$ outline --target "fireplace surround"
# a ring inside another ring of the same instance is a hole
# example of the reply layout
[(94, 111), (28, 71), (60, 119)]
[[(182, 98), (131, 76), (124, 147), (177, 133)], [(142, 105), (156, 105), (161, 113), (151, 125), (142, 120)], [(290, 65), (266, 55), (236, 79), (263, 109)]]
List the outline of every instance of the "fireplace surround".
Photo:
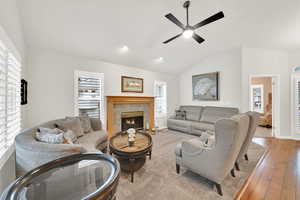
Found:
[(145, 123), (149, 124), (149, 128), (152, 129), (154, 128), (154, 97), (130, 96), (108, 96), (106, 97), (107, 101), (107, 129), (109, 138), (119, 131), (121, 131), (121, 125), (118, 124), (119, 123), (121, 124), (121, 113), (124, 112), (128, 112), (143, 111), (144, 113), (144, 122), (143, 126), (145, 127)]

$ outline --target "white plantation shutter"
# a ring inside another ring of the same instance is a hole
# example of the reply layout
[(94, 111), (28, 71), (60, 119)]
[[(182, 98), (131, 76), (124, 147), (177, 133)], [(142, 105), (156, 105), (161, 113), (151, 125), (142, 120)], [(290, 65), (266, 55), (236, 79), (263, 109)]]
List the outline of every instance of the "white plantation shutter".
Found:
[(155, 103), (155, 127), (162, 128), (166, 128), (167, 112), (167, 86), (166, 82), (156, 81), (155, 81), (154, 85)]
[(76, 104), (75, 109), (76, 109), (75, 113), (76, 115), (87, 114), (89, 117), (101, 119), (103, 123), (104, 117), (104, 90), (103, 92), (104, 86), (104, 75), (101, 73), (92, 73), (88, 72), (76, 71), (75, 74), (75, 106)]
[(8, 145), (11, 145), (14, 141), (16, 134), (20, 132), (21, 126), (21, 112), (20, 107), (21, 104), (20, 99), (21, 101), (20, 92), (21, 68), (20, 64), (15, 58), (12, 54), (9, 53), (8, 57), (7, 78), (7, 128), (6, 141)]
[(15, 136), (20, 132), (21, 126), (20, 95), (21, 65), (13, 55), (9, 51), (0, 41), (0, 157), (4, 154), (9, 147), (13, 144)]
[(294, 103), (294, 129), (296, 134), (300, 134), (300, 78), (299, 76), (294, 78), (294, 98), (295, 96)]
[(6, 143), (6, 70), (7, 56), (7, 52), (4, 46), (0, 40), (0, 158), (5, 151)]

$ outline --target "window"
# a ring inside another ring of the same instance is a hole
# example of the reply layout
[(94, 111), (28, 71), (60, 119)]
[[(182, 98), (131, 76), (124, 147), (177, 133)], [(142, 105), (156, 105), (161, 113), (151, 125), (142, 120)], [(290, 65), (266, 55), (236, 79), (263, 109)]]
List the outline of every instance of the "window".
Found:
[(101, 120), (104, 126), (105, 125), (104, 120), (104, 74), (102, 73), (95, 73), (79, 71), (75, 71), (75, 107), (75, 115), (87, 114), (89, 117), (101, 119)]
[(7, 48), (0, 42), (0, 157), (2, 157), (9, 148), (14, 143), (14, 139), (16, 135), (20, 132), (21, 128), (21, 115), (20, 104), (21, 96), (20, 98), (21, 70), (21, 64)]
[(156, 81), (155, 81), (154, 85), (155, 103), (155, 127), (157, 127), (159, 129), (165, 128), (167, 127), (166, 123), (167, 119), (167, 86), (166, 82)]
[(251, 111), (259, 112), (260, 113), (264, 113), (264, 90), (263, 85), (251, 85)]

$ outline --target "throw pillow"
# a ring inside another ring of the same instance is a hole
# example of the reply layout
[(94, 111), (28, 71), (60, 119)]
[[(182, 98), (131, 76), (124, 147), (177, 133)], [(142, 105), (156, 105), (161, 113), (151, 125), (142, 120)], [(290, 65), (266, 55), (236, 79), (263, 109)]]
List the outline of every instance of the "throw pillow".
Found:
[(51, 144), (62, 144), (64, 142), (63, 133), (55, 134), (47, 132), (43, 132), (37, 131), (36, 134), (36, 139), (39, 141)]
[(63, 133), (64, 139), (65, 139), (65, 143), (69, 144), (73, 144), (77, 141), (77, 137), (75, 133), (71, 130), (67, 130), (67, 131)]
[(79, 116), (79, 118), (81, 122), (82, 127), (84, 131), (84, 133), (88, 133), (92, 131), (92, 128), (90, 119), (88, 115), (84, 114), (84, 115)]
[(57, 122), (56, 125), (59, 129), (61, 129), (65, 132), (67, 132), (67, 130), (71, 130), (75, 133), (77, 137), (80, 137), (84, 135), (83, 129), (82, 129), (80, 120), (77, 118), (71, 118), (73, 119), (68, 119), (62, 120)]
[(73, 119), (75, 118), (80, 120), (81, 126), (83, 130), (84, 133), (88, 133), (92, 131), (91, 123), (90, 119), (88, 115), (84, 114), (85, 115), (82, 115), (78, 117), (66, 117), (66, 119)]
[(175, 113), (175, 119), (182, 120), (186, 120), (186, 111), (180, 110), (176, 110)]

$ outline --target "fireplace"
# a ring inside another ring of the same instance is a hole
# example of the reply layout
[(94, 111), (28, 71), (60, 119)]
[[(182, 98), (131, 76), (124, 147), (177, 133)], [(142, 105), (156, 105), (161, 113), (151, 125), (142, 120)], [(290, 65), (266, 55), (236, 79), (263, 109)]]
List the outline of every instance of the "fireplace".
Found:
[(143, 112), (143, 125), (138, 125), (143, 128), (149, 127), (147, 128), (151, 129), (154, 128), (154, 97), (136, 96), (107, 96), (107, 125), (108, 137), (110, 138), (116, 133), (120, 132), (122, 129), (122, 118), (121, 116), (123, 112), (132, 112), (136, 111)]
[(124, 131), (128, 130), (129, 128), (142, 129), (144, 128), (144, 112), (142, 111), (136, 111), (134, 112), (125, 112), (121, 113), (121, 130)]

